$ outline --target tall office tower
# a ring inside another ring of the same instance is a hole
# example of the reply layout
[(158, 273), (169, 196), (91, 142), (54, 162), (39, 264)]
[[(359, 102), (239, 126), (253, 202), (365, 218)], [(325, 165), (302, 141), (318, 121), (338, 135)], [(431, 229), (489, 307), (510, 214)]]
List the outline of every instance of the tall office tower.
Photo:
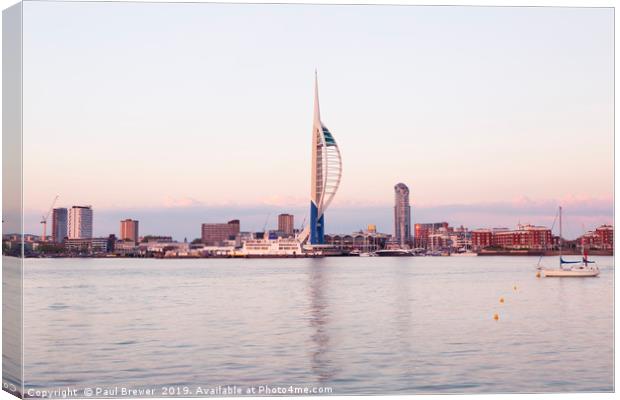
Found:
[(411, 210), (409, 200), (409, 189), (404, 183), (399, 183), (394, 187), (395, 193), (394, 220), (394, 235), (395, 239), (400, 246), (403, 247), (410, 245), (412, 240), (411, 231)]
[(139, 221), (130, 219), (126, 219), (121, 221), (120, 230), (120, 239), (123, 240), (134, 241), (132, 242), (138, 243), (139, 233)]
[(279, 215), (278, 216), (278, 231), (282, 232), (286, 235), (291, 236), (294, 234), (294, 216), (290, 214), (281, 214)]
[(52, 241), (56, 243), (61, 243), (67, 237), (68, 219), (68, 213), (67, 208), (54, 208), (52, 214)]
[(92, 238), (93, 224), (93, 211), (91, 206), (74, 206), (69, 210), (68, 219), (68, 239), (75, 239)]
[(333, 199), (339, 187), (342, 173), (342, 161), (338, 146), (332, 134), (322, 122), (320, 116), (318, 88), (318, 79), (315, 72), (315, 87), (314, 114), (312, 132), (312, 151), (310, 223), (304, 234), (303, 240), (309, 235), (309, 244), (323, 244), (325, 225), (324, 213)]

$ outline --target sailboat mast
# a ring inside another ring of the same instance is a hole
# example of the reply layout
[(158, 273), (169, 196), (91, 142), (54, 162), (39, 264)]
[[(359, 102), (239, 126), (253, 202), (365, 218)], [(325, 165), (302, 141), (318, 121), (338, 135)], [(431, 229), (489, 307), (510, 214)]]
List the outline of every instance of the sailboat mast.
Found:
[(563, 207), (559, 206), (559, 243), (560, 263), (560, 267), (562, 263), (561, 259), (562, 261), (562, 208)]

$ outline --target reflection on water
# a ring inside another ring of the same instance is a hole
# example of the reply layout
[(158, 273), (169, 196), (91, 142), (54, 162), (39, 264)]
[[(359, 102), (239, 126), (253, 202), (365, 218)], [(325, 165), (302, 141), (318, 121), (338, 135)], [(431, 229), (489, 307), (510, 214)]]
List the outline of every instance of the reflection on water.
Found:
[(326, 297), (324, 293), (328, 288), (325, 276), (326, 272), (322, 264), (317, 262), (312, 262), (309, 267), (309, 286), (310, 310), (310, 326), (312, 327), (311, 338), (314, 345), (310, 352), (313, 373), (321, 383), (329, 382), (334, 376), (334, 367), (328, 358), (329, 342), (330, 338), (328, 332), (327, 327), (330, 317), (328, 305)]
[(2, 368), (3, 390), (18, 396), (23, 392), (22, 371), (23, 364), (22, 351), (22, 286), (23, 270), (22, 265), (23, 259), (18, 257), (3, 256), (2, 261), (2, 283), (3, 287), (2, 296), (2, 305), (3, 309), (2, 316)]
[[(613, 257), (597, 257), (602, 276), (594, 279), (535, 279), (536, 260), (524, 257), (363, 258), (210, 260), (64, 259), (26, 261), (24, 286), (25, 296), (25, 383), (27, 388), (85, 387), (119, 385), (138, 388), (172, 385), (289, 385), (333, 387), (334, 394), (613, 391)], [(499, 322), (491, 319), (494, 312), (501, 314)]]

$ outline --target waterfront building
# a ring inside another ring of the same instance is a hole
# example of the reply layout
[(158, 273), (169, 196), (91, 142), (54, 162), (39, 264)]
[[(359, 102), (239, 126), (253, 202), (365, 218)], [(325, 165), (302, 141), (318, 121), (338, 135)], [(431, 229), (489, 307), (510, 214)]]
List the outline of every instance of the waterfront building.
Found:
[(29, 234), (24, 233), (23, 236), (20, 234), (15, 233), (11, 234), (3, 234), (3, 240), (10, 241), (22, 241), (22, 237), (25, 243), (35, 243), (40, 241), (41, 240), (41, 236), (37, 235)]
[(477, 229), (472, 231), (471, 235), (472, 245), (473, 249), (478, 250), (492, 246), (493, 240), (493, 231), (490, 229)]
[(293, 236), (294, 232), (294, 216), (290, 214), (282, 214), (278, 215), (278, 231), (282, 232), (285, 235), (289, 236)]
[(453, 250), (462, 251), (472, 250), (472, 233), (466, 228), (461, 225), (459, 228), (453, 228), (450, 234)]
[(613, 240), (614, 230), (613, 226), (609, 225), (601, 225), (593, 231), (590, 231), (585, 234), (578, 240), (582, 247), (589, 249), (613, 250)]
[(171, 236), (151, 235), (147, 235), (140, 238), (140, 242), (144, 243), (151, 242), (173, 242), (173, 238)]
[(188, 256), (193, 257), (234, 257), (237, 251), (237, 247), (233, 245), (223, 246), (207, 246), (203, 244), (190, 245)]
[(600, 248), (605, 249), (614, 249), (614, 239), (613, 241), (614, 234), (614, 230), (613, 226), (609, 225), (602, 225), (595, 230), (595, 232), (600, 239), (600, 245), (599, 243)]
[[(37, 235), (29, 234), (23, 234), (23, 236), (20, 234), (3, 234), (3, 254), (8, 254), (16, 256), (21, 256), (21, 251), (23, 248), (24, 254), (28, 254), (34, 250), (36, 250), (41, 239), (41, 236)], [(5, 245), (6, 247), (6, 253), (5, 250)]]
[(429, 235), (435, 234), (439, 232), (443, 229), (447, 231), (452, 230), (449, 226), (448, 222), (437, 222), (433, 223), (418, 223), (414, 225), (415, 247), (422, 248), (429, 248)]
[(166, 248), (163, 253), (164, 257), (168, 258), (187, 257), (191, 257), (192, 255), (190, 249), (190, 244), (186, 242), (179, 242), (174, 244), (176, 245), (171, 248)]
[(136, 242), (129, 240), (119, 240), (115, 242), (113, 252), (114, 250), (114, 254), (121, 256), (134, 256), (138, 255), (139, 248)]
[(139, 221), (130, 219), (125, 219), (120, 222), (120, 239), (126, 241), (132, 241), (137, 244), (139, 237)]
[(169, 256), (173, 255), (186, 255), (189, 253), (190, 243), (186, 242), (180, 242), (169, 240), (164, 236), (163, 240), (156, 240), (158, 239), (144, 241), (139, 244), (138, 247), (139, 254), (148, 256), (150, 255), (165, 256), (169, 252)]
[(91, 206), (74, 206), (69, 210), (68, 217), (68, 239), (87, 239), (92, 238), (93, 232), (93, 211)]
[(342, 172), (342, 162), (339, 148), (332, 134), (322, 122), (320, 114), (318, 87), (318, 79), (315, 74), (314, 113), (312, 131), (312, 142), (310, 204), (310, 222), (299, 238), (304, 243), (307, 239), (311, 245), (320, 245), (325, 243), (324, 237), (325, 227), (325, 212), (336, 194), (340, 183)]
[(410, 246), (412, 242), (411, 221), (411, 211), (409, 197), (410, 192), (407, 186), (403, 183), (399, 183), (394, 187), (395, 195), (394, 218), (394, 238), (401, 248), (404, 248)]
[(597, 244), (601, 249), (612, 250), (614, 246), (614, 242), (613, 238), (614, 234), (614, 230), (613, 226), (609, 225), (603, 225), (595, 229), (596, 238), (599, 238)]
[(232, 240), (234, 241), (238, 239), (240, 232), (240, 220), (232, 220), (225, 223), (203, 223), (202, 226), (201, 239), (203, 244), (217, 246), (224, 242)]
[(52, 212), (52, 241), (56, 243), (60, 243), (67, 237), (68, 221), (68, 212), (67, 208), (54, 208)]
[(441, 251), (439, 250), (449, 251), (453, 246), (453, 240), (452, 236), (445, 231), (440, 232), (429, 234), (428, 237), (427, 248), (432, 251)]
[(472, 249), (472, 245), (471, 232), (462, 226), (459, 228), (454, 228), (448, 226), (429, 231), (433, 233), (427, 233), (423, 242), (424, 246), (418, 246), (432, 251), (457, 252), (464, 252)]
[(517, 229), (511, 230), (505, 228), (483, 229), (479, 229), (472, 231), (471, 235), (472, 247), (477, 250), (483, 249), (489, 247), (493, 247), (506, 249), (535, 250), (545, 250), (553, 248), (554, 241), (551, 229), (541, 226), (528, 225), (518, 225)]
[(335, 249), (345, 252), (357, 251), (362, 252), (372, 252), (386, 248), (389, 237), (388, 235), (375, 232), (364, 231), (360, 232), (355, 232), (351, 234), (343, 234), (325, 235), (325, 243), (330, 245)]
[(115, 234), (110, 234), (107, 239), (107, 252), (112, 252), (115, 248), (118, 239)]
[(553, 245), (553, 236), (551, 231), (548, 227), (529, 225), (519, 225), (516, 230), (496, 231), (493, 235), (493, 246), (501, 248), (512, 249), (531, 249), (542, 250), (551, 249)]
[(108, 252), (112, 250), (110, 246), (110, 237), (103, 237), (95, 238), (89, 237), (91, 238), (68, 238), (65, 242), (65, 249), (70, 252), (74, 252), (82, 254), (86, 254), (90, 255), (97, 254), (103, 254)]

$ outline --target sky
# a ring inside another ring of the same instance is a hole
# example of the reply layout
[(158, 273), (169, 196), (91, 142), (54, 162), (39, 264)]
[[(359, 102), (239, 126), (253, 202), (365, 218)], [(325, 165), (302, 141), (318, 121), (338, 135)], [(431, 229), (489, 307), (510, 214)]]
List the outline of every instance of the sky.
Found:
[(414, 222), (444, 221), (470, 227), (514, 227), (518, 222), (551, 225), (558, 205), (565, 206), (565, 236), (574, 237), (598, 225), (613, 221), (613, 10), (608, 8), (543, 8), (380, 6), (26, 2), (24, 8), (24, 207), (27, 232), (39, 233), (39, 220), (59, 193), (58, 207), (89, 203), (95, 209), (94, 234), (118, 233), (120, 218), (139, 218), (142, 234), (169, 234), (178, 239), (199, 237), (201, 223), (241, 218), (242, 231), (275, 227), (278, 212), (295, 213), (297, 225), (308, 215), (314, 70), (319, 74), (321, 117), (339, 144), (344, 161), (341, 188), (326, 215), (326, 232), (352, 232), (374, 222), (382, 232), (392, 232), (393, 185), (403, 181), (411, 190)]

